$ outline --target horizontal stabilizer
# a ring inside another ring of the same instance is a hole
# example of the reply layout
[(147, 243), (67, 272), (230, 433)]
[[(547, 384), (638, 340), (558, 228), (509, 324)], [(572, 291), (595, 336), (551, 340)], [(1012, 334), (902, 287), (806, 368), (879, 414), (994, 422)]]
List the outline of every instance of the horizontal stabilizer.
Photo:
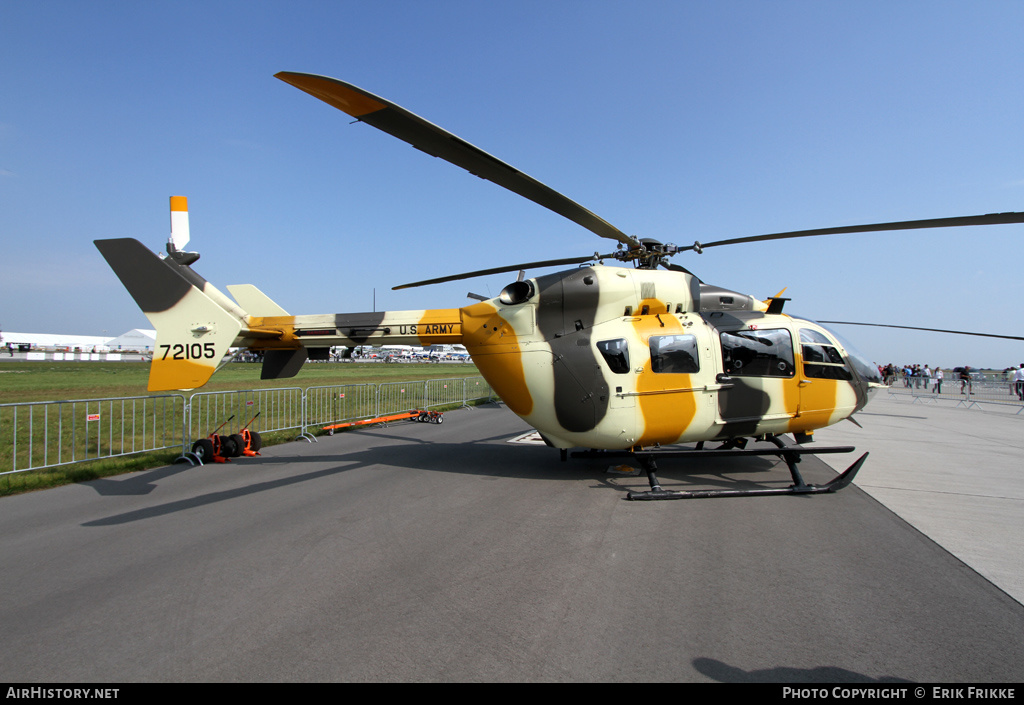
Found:
[(250, 284), (230, 285), (226, 287), (235, 300), (246, 312), (253, 316), (264, 317), (285, 316), (289, 315), (285, 310), (255, 286)]

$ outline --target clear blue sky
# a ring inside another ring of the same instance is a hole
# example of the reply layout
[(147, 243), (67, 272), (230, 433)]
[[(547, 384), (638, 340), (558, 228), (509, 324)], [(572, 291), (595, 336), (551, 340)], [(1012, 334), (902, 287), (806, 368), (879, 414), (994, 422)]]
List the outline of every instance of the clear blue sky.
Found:
[[(528, 1), (507, 2), (13, 2), (0, 3), (0, 325), (8, 331), (98, 334), (150, 326), (91, 244), (94, 239), (131, 236), (161, 251), (169, 231), (168, 196), (188, 196), (197, 271), (218, 286), (253, 282), (293, 314), (358, 311), (377, 310), (464, 306), (467, 290), (494, 296), (515, 275), (503, 275), (394, 293), (395, 284), (480, 268), (608, 250), (611, 243), (544, 209), (361, 124), (273, 77), (280, 70), (320, 73), (349, 81), (423, 116), (580, 202), (629, 234), (680, 243), (826, 226), (1024, 210), (1024, 2), (686, 2)], [(763, 297), (787, 287), (788, 309), (804, 316), (1024, 335), (1024, 225), (823, 238), (719, 248), (675, 258), (708, 282)], [(931, 334), (846, 327), (841, 332), (877, 362), (1006, 367), (1024, 361), (1024, 344)]]

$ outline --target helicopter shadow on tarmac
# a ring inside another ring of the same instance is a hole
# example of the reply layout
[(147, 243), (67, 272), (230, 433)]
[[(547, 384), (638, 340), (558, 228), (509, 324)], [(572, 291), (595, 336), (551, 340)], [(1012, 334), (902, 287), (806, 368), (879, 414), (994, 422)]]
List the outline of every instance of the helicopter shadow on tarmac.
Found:
[[(400, 423), (386, 428), (365, 428), (349, 432), (363, 439), (378, 438), (385, 444), (341, 455), (295, 456), (290, 462), (355, 462), (361, 467), (382, 464), (409, 469), (487, 477), (540, 481), (577, 482), (583, 479), (593, 480), (592, 489), (612, 489), (625, 496), (627, 492), (647, 488), (647, 479), (635, 460), (610, 457), (570, 458), (563, 463), (554, 449), (539, 445), (516, 444), (516, 434), (501, 433), (468, 441), (447, 442), (402, 432), (403, 427), (418, 430), (416, 424), (408, 425)], [(759, 457), (702, 458), (674, 458), (660, 460), (665, 488), (671, 490), (714, 489), (758, 489), (790, 486), (792, 479), (782, 460)], [(812, 481), (827, 482), (835, 477), (837, 471), (813, 458), (805, 458), (801, 465), (802, 470), (806, 468)], [(772, 449), (770, 443), (750, 445)]]
[[(573, 459), (564, 464), (559, 462), (550, 449), (518, 447), (511, 454), (514, 460), (511, 464), (454, 464), (440, 467), (435, 459), (423, 456), (422, 452), (411, 453), (409, 458), (402, 459), (402, 454), (391, 455), (387, 461), (402, 464), (407, 468), (541, 480), (557, 480), (578, 479), (582, 472), (591, 473), (600, 485), (627, 491), (631, 476), (644, 480), (639, 468), (612, 458)], [(702, 459), (662, 461), (662, 473), (666, 486), (675, 489), (711, 488), (754, 489), (789, 482), (783, 463), (760, 458), (733, 459)], [(183, 464), (175, 464), (112, 479), (101, 478), (84, 483), (102, 496), (143, 496), (151, 493), (162, 480), (197, 469)], [(466, 443), (440, 444), (421, 439), (422, 444), (432, 447), (431, 455), (436, 454), (439, 458), (463, 456)], [(349, 462), (356, 460), (364, 464), (376, 464), (380, 458), (359, 458), (352, 454), (312, 457), (297, 455), (290, 458), (290, 462), (302, 462), (307, 460)], [(269, 460), (247, 459), (234, 464), (233, 468), (250, 467), (268, 462), (279, 462), (288, 456), (279, 456)], [(502, 434), (491, 438), (481, 439), (475, 443), (509, 442), (507, 435)], [(632, 474), (608, 472), (619, 467), (633, 470)], [(366, 429), (354, 432), (366, 436), (375, 435), (373, 430)], [(780, 471), (778, 478), (769, 478), (764, 473)], [(380, 436), (394, 440), (381, 429)], [(375, 448), (366, 452), (374, 453), (379, 449)], [(826, 473), (825, 481), (832, 478)]]
[(133, 473), (112, 478), (100, 478), (82, 483), (92, 488), (101, 496), (129, 496), (134, 495), (141, 496), (149, 494), (156, 489), (160, 481), (177, 475), (189, 469), (188, 465), (174, 464), (146, 471), (142, 473)]
[[(623, 464), (622, 459), (570, 459), (563, 463), (551, 448), (508, 443), (516, 434), (503, 432), (476, 439), (434, 440), (428, 435), (429, 424), (400, 424), (385, 428), (366, 428), (320, 439), (317, 444), (293, 443), (265, 449), (263, 456), (241, 459), (228, 464), (185, 469), (193, 473), (234, 471), (244, 484), (216, 485), (222, 488), (88, 522), (85, 526), (109, 526), (153, 518), (258, 493), (272, 491), (349, 472), (377, 467), (546, 483), (589, 483), (578, 488), (614, 490), (608, 501), (625, 498), (628, 491), (645, 488), (647, 479), (639, 469), (632, 475), (609, 474), (609, 468)], [(666, 489), (722, 488), (739, 489), (786, 486), (792, 481), (783, 462), (759, 457), (729, 458), (667, 459), (661, 470)], [(175, 465), (117, 480), (95, 481), (90, 483), (102, 496), (147, 495), (163, 481), (182, 474)], [(810, 481), (829, 481), (836, 471), (815, 458), (806, 458), (801, 466)]]

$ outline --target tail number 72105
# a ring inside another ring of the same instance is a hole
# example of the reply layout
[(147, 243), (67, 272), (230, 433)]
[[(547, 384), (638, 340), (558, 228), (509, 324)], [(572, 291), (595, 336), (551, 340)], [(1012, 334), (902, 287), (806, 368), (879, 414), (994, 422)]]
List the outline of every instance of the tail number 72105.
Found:
[(211, 359), (215, 357), (215, 348), (213, 343), (199, 344), (201, 343), (179, 344), (169, 345), (159, 345), (164, 351), (161, 359), (166, 360), (170, 354), (172, 360)]

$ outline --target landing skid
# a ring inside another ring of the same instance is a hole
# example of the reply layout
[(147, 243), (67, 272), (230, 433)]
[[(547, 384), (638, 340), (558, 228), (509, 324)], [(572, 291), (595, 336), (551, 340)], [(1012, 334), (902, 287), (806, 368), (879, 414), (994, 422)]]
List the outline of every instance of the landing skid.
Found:
[[(742, 449), (733, 447), (729, 442), (719, 449), (704, 450), (701, 443), (697, 449), (678, 450), (616, 451), (607, 452), (593, 451), (573, 453), (573, 457), (635, 457), (647, 475), (651, 490), (643, 492), (628, 492), (626, 499), (643, 501), (658, 500), (761, 496), (785, 494), (819, 494), (836, 492), (850, 484), (868, 456), (866, 452), (841, 474), (826, 484), (820, 485), (809, 484), (804, 481), (797, 466), (803, 455), (815, 455), (851, 452), (855, 450), (853, 446), (810, 448), (787, 445), (779, 436), (769, 436), (765, 439), (776, 445), (776, 449)], [(788, 487), (727, 490), (670, 491), (662, 488), (657, 477), (656, 457), (720, 458), (728, 456), (776, 456), (784, 460), (792, 476), (793, 484)]]

